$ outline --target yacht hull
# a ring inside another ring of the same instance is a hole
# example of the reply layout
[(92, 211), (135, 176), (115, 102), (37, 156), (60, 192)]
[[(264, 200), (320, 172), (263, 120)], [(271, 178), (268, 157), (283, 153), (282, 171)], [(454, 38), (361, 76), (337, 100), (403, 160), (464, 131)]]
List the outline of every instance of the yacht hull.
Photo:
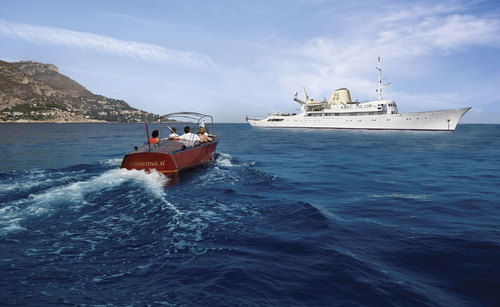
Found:
[(266, 118), (258, 120), (250, 119), (248, 121), (252, 127), (283, 128), (304, 128), (327, 129), (351, 129), (374, 130), (404, 130), (427, 131), (454, 131), (459, 121), (462, 117), (471, 107), (465, 108), (400, 114), (353, 116), (344, 115), (342, 116), (308, 116), (304, 113), (296, 115), (272, 115)]

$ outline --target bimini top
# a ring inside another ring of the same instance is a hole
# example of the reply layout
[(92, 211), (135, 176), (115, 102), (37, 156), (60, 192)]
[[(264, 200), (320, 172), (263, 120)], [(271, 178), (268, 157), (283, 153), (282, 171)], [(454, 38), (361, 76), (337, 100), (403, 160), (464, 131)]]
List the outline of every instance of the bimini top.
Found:
[(194, 123), (201, 127), (205, 127), (205, 119), (209, 120), (210, 122), (210, 127), (212, 134), (214, 130), (214, 126), (213, 117), (210, 115), (194, 112), (173, 112), (175, 113), (170, 113), (162, 116), (163, 119), (170, 120), (174, 120), (179, 122)]
[(213, 122), (213, 117), (210, 115), (194, 112), (173, 112), (175, 113), (170, 113), (162, 116), (162, 117), (167, 119), (182, 118), (193, 120), (200, 120), (204, 118), (210, 118)]

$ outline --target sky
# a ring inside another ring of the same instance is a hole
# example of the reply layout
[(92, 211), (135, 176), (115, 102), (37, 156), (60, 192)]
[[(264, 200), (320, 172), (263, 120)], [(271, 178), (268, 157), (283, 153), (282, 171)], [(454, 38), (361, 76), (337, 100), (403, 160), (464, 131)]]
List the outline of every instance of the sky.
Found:
[(158, 114), (182, 111), (190, 111), (211, 114), (217, 122), (244, 122), (246, 116), (266, 115), (273, 111), (296, 112), (300, 106), (292, 100), (295, 91), (302, 97), (304, 86), (310, 98), (327, 99), (336, 88), (349, 88), (353, 101), (377, 100), (377, 58), (381, 57), (384, 81), (391, 83), (383, 92), (383, 98), (395, 100), (401, 113), (467, 107), (473, 107), (462, 119), (462, 123), (500, 123), (500, 1), (448, 1), (350, 0), (346, 1), (308, 0), (258, 0), (174, 1), (146, 0), (140, 1), (0, 0), (0, 60), (11, 62), (29, 60), (56, 65), (61, 73), (80, 83), (93, 93), (124, 100), (133, 107)]

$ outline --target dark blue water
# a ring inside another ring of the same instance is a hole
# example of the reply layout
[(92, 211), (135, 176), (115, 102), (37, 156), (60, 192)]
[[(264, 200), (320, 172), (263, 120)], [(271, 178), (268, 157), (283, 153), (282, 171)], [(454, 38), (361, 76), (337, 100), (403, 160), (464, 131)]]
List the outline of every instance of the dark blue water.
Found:
[(1, 124), (0, 129), (0, 305), (53, 305), (284, 306), (367, 305), (493, 306), (500, 304), (500, 125), (459, 125), (455, 132), (385, 132), (253, 129), (243, 124), (218, 124), (221, 139), (215, 164), (182, 174), (179, 184), (166, 187), (162, 175), (118, 169), (123, 154), (145, 141), (144, 126), (136, 124)]

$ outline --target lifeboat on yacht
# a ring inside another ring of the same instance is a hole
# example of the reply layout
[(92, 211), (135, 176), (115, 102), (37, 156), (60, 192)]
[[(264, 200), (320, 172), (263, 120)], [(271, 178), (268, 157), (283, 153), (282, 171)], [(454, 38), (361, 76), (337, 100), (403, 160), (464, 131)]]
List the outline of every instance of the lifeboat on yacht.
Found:
[[(121, 168), (143, 170), (148, 171), (155, 170), (169, 177), (174, 177), (180, 172), (198, 167), (214, 161), (217, 147), (219, 140), (219, 136), (215, 134), (209, 134), (210, 140), (203, 142), (199, 142), (192, 140), (182, 140), (170, 138), (164, 138), (153, 144), (149, 136), (148, 126), (146, 122), (146, 132), (149, 140), (141, 147), (134, 147), (134, 150), (126, 154), (123, 159), (121, 164)], [(210, 120), (210, 132), (213, 132), (213, 120), (212, 116), (199, 113), (189, 112), (169, 113), (162, 117), (163, 124), (172, 132), (172, 128), (167, 125), (172, 125), (180, 126), (176, 129), (182, 130), (182, 126), (191, 125), (190, 127), (195, 130), (199, 127), (205, 127), (205, 120)], [(193, 135), (197, 132), (193, 130)], [(183, 121), (176, 121), (179, 119)]]

